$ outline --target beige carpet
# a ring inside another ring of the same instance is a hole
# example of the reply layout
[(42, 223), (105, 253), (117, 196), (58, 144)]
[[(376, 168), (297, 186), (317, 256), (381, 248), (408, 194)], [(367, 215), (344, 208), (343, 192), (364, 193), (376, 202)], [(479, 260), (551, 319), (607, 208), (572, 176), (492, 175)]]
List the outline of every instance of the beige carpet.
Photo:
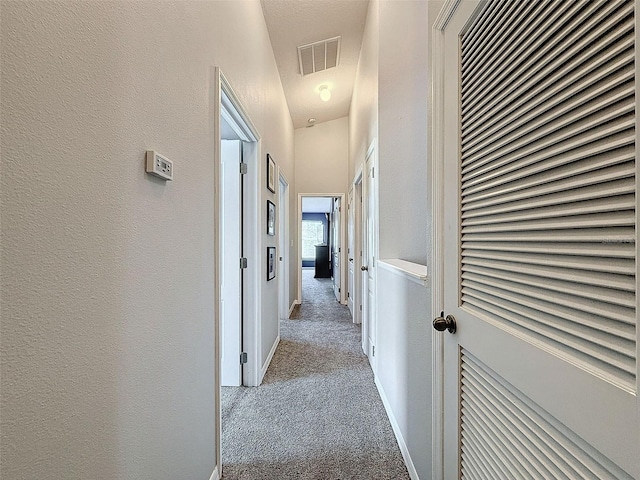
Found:
[(223, 480), (348, 479), (405, 480), (409, 477), (392, 430), (375, 386), (372, 372), (360, 346), (360, 327), (353, 324), (347, 307), (340, 305), (333, 296), (330, 279), (313, 279), (313, 270), (303, 273), (303, 304), (294, 311), (293, 319), (281, 322), (281, 341), (262, 385), (256, 388), (223, 387)]

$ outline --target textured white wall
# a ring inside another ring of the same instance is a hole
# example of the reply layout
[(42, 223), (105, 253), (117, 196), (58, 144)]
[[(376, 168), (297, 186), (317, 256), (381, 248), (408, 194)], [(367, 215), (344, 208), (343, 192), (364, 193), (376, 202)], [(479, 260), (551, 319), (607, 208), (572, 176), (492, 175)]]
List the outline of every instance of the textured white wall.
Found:
[(365, 28), (350, 110), (349, 123), (349, 159), (348, 176), (349, 182), (353, 181), (356, 170), (364, 162), (368, 148), (378, 135), (378, 47), (379, 25), (379, 0), (370, 0)]
[[(434, 2), (385, 0), (371, 0), (350, 113), (350, 150), (349, 175), (350, 181), (361, 163), (372, 140), (378, 138), (380, 228), (379, 251), (380, 258), (399, 258), (427, 264), (429, 272), (432, 260), (430, 243), (431, 213), (428, 143), (429, 27), (440, 8), (430, 6)], [(427, 316), (431, 309), (431, 290), (377, 267), (377, 315), (376, 376), (387, 398), (420, 479), (431, 479), (431, 325)]]
[(378, 323), (376, 352), (377, 378), (383, 389), (408, 450), (419, 478), (424, 480), (432, 478), (431, 471), (431, 454), (432, 424), (431, 419), (432, 379), (431, 374), (432, 366), (430, 349), (431, 345), (432, 326), (428, 316), (431, 293), (429, 289), (393, 272), (378, 267)]
[(426, 263), (430, 220), (428, 215), (430, 190), (427, 186), (427, 128), (427, 96), (429, 92), (428, 73), (429, 43), (428, 2), (417, 0), (408, 1), (382, 0), (380, 6), (378, 105), (379, 127), (379, 189), (380, 235), (379, 250), (380, 258), (400, 258), (418, 263)]
[[(2, 478), (144, 479), (209, 478), (215, 463), (213, 275), (215, 258), (213, 246), (213, 151), (211, 133), (211, 66), (220, 65), (262, 135), (261, 161), (267, 151), (275, 156), (289, 178), (294, 178), (293, 130), (258, 0), (202, 2), (1, 2), (2, 42), (2, 273)], [(153, 147), (175, 161), (175, 181), (166, 183), (143, 173), (143, 152)], [(277, 307), (271, 304), (267, 289), (263, 308), (277, 320)]]
[(348, 163), (349, 125), (348, 116), (339, 119), (318, 124), (311, 128), (301, 128), (295, 130), (295, 176), (296, 193), (348, 193)]

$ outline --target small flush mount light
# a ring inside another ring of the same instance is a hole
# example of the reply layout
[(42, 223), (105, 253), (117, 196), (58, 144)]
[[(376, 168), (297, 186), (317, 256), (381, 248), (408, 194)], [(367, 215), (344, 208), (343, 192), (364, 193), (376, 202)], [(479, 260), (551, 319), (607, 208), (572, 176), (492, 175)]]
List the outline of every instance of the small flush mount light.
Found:
[(307, 122), (309, 123), (307, 124), (313, 124), (317, 121), (316, 118), (309, 118)]
[(326, 85), (321, 85), (319, 88), (319, 94), (322, 101), (327, 102), (330, 100), (331, 96), (331, 91), (330, 91), (328, 86)]

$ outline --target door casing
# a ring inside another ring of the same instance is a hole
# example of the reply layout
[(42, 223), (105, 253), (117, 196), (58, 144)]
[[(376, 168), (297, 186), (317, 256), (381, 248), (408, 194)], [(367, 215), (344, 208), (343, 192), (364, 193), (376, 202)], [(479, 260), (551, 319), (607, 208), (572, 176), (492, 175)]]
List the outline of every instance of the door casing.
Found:
[[(297, 224), (298, 240), (298, 272), (302, 272), (302, 199), (305, 197), (339, 198), (341, 203), (344, 205), (345, 193), (298, 193), (298, 200)], [(342, 248), (340, 254), (340, 266), (341, 270), (340, 275), (340, 279), (341, 296), (340, 303), (346, 305), (346, 296), (347, 286), (345, 281), (346, 277), (345, 268), (345, 263), (346, 249)], [(340, 229), (340, 247), (346, 245), (346, 215), (342, 215)], [(302, 300), (302, 277), (299, 273), (298, 277), (297, 294), (297, 304), (301, 304)]]

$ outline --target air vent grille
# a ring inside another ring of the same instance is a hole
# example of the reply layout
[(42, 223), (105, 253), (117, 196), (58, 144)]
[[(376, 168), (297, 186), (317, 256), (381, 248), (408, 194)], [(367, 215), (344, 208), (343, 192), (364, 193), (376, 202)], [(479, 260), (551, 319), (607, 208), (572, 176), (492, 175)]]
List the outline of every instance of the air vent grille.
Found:
[(303, 76), (336, 67), (339, 62), (340, 47), (341, 37), (339, 36), (325, 40), (297, 47), (300, 70), (301, 75)]

